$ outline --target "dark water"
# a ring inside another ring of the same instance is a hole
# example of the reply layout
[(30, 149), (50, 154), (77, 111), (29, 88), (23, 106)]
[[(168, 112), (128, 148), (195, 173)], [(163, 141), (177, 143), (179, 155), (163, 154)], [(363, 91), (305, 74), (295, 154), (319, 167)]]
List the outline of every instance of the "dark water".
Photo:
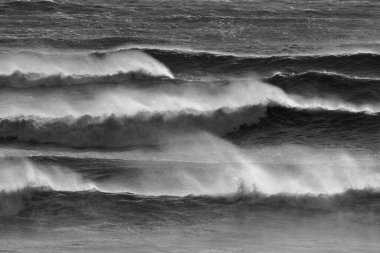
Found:
[(380, 229), (380, 26), (378, 1), (147, 1), (55, 1), (0, 1), (0, 250), (6, 252), (336, 252), (378, 252)]

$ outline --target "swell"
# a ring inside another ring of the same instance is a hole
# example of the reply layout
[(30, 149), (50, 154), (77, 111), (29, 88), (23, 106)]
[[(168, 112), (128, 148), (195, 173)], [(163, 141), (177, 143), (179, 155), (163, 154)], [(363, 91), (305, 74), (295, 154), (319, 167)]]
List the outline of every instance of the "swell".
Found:
[(355, 148), (371, 149), (376, 150), (380, 147), (380, 131), (380, 119), (379, 114), (375, 115), (370, 115), (362, 113), (353, 113), (341, 111), (300, 110), (278, 106), (270, 106), (266, 112), (266, 117), (262, 118), (259, 123), (241, 127), (240, 131), (228, 135), (228, 138), (241, 145), (245, 145), (250, 146), (259, 143), (263, 145), (267, 144), (274, 145), (283, 143), (306, 144), (316, 146), (336, 146), (350, 149)]
[(270, 55), (266, 56), (222, 54), (207, 52), (197, 52), (173, 50), (153, 49), (142, 49), (146, 52), (165, 64), (175, 73), (193, 73), (234, 74), (236, 75), (254, 72), (261, 74), (267, 75), (275, 72), (282, 71), (298, 73), (312, 70), (317, 71), (323, 71), (327, 70), (336, 72), (340, 72), (349, 75), (379, 78), (380, 67), (378, 63), (380, 60), (380, 55), (375, 53), (332, 54), (288, 55)]
[(287, 93), (301, 95), (304, 97), (322, 97), (339, 98), (348, 102), (357, 104), (364, 103), (378, 103), (380, 100), (380, 79), (362, 78), (348, 76), (336, 73), (326, 72), (307, 71), (299, 74), (285, 73), (279, 73), (265, 79), (267, 82), (281, 88)]
[(238, 140), (243, 138), (245, 142), (253, 142), (259, 140), (263, 143), (269, 142), (279, 142), (294, 143), (311, 140), (329, 143), (333, 140), (359, 144), (376, 145), (379, 136), (380, 118), (378, 114), (354, 113), (343, 111), (330, 111), (322, 110), (289, 108), (274, 104), (268, 106), (260, 105), (248, 106), (232, 109), (220, 109), (213, 111), (200, 113), (188, 111), (153, 113), (139, 113), (134, 116), (94, 116), (86, 115), (78, 118), (70, 117), (48, 119), (32, 117), (4, 118), (0, 120), (0, 139), (4, 142), (24, 142), (36, 144), (53, 144), (71, 147), (88, 148), (117, 148), (130, 147), (141, 145), (157, 145), (177, 141), (176, 137), (190, 134), (204, 130), (222, 137), (232, 133), (231, 137)]

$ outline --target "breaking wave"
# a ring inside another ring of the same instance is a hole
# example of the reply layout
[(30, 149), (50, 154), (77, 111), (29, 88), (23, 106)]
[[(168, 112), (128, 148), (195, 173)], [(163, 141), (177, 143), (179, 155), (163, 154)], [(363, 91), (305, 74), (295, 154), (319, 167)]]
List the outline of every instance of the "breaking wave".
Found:
[(161, 44), (163, 45), (145, 44), (138, 44), (128, 43), (123, 45), (114, 47), (113, 51), (118, 50), (132, 50), (136, 49), (141, 50), (154, 50), (166, 52), (170, 53), (171, 52), (183, 53), (192, 54), (202, 54), (207, 55), (207, 54), (219, 56), (229, 56), (250, 58), (254, 58), (279, 56), (288, 57), (307, 56), (312, 57), (336, 55), (339, 56), (343, 55), (364, 54), (375, 54), (378, 52), (377, 50), (361, 48), (336, 49), (332, 50), (321, 50), (309, 53), (296, 53), (288, 54), (290, 53), (276, 54), (264, 54), (244, 53), (240, 53), (224, 51), (210, 50), (198, 49), (181, 46), (176, 46)]
[(154, 76), (166, 76), (171, 78), (174, 76), (167, 67), (145, 53), (138, 51), (124, 51), (120, 52), (112, 52), (105, 54), (68, 53), (57, 53), (27, 52), (3, 53), (0, 58), (0, 73), (3, 75), (9, 75), (17, 71), (25, 73), (34, 73), (46, 75), (55, 75), (59, 74), (66, 75), (89, 75), (100, 76), (116, 74), (120, 72), (124, 73), (137, 72), (142, 72)]
[[(157, 151), (156, 155), (169, 156), (163, 160), (126, 161), (109, 159), (101, 160), (86, 158), (32, 157), (26, 160), (15, 157), (2, 159), (0, 170), (0, 215), (13, 215), (23, 211), (31, 212), (48, 211), (56, 205), (60, 206), (61, 214), (66, 207), (75, 212), (86, 204), (76, 205), (77, 201), (87, 201), (90, 206), (97, 209), (112, 209), (115, 200), (119, 209), (129, 205), (119, 205), (121, 201), (136, 201), (140, 203), (160, 203), (165, 206), (174, 203), (222, 204), (236, 203), (257, 208), (263, 207), (275, 210), (292, 207), (297, 208), (332, 210), (370, 205), (375, 201), (379, 201), (380, 175), (376, 168), (378, 160), (374, 158), (363, 158), (338, 150), (317, 150), (302, 146), (281, 146), (268, 149), (266, 153), (248, 153), (226, 141), (202, 133), (192, 135), (191, 140), (180, 144), (171, 144)], [(150, 152), (141, 151), (142, 155), (149, 156)], [(274, 151), (278, 155), (273, 158)]]
[(353, 113), (342, 111), (304, 110), (299, 110), (278, 106), (269, 106), (266, 112), (266, 116), (262, 118), (258, 124), (254, 124), (250, 126), (242, 126), (238, 132), (233, 133), (228, 137), (243, 145), (247, 146), (256, 145), (291, 143), (295, 144), (304, 143), (315, 146), (326, 146), (326, 143), (337, 143), (329, 145), (335, 145), (349, 149), (355, 148), (364, 149), (372, 148), (376, 151), (380, 146), (380, 134), (379, 130), (380, 126), (380, 119), (379, 114), (375, 115), (371, 115), (363, 113)]

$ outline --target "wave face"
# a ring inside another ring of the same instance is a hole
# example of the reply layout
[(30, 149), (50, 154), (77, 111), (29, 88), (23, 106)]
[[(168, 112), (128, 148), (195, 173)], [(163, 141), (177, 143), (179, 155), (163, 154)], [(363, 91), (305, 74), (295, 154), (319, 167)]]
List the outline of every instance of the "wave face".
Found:
[(319, 111), (297, 110), (276, 106), (270, 106), (266, 112), (266, 117), (261, 118), (260, 123), (249, 126), (242, 126), (239, 132), (232, 133), (230, 138), (243, 145), (249, 146), (253, 143), (270, 144), (280, 144), (285, 143), (302, 144), (306, 143), (323, 147), (328, 143), (333, 146), (338, 146), (350, 149), (351, 148), (370, 148), (376, 150), (379, 146), (378, 138), (380, 137), (379, 129), (380, 123), (378, 115), (370, 115), (363, 113), (352, 113), (341, 111)]
[(267, 79), (268, 82), (284, 89), (287, 93), (300, 95), (311, 98), (316, 96), (333, 98), (334, 97), (338, 97), (346, 101), (357, 104), (364, 103), (377, 103), (380, 99), (380, 79), (360, 78), (347, 76), (334, 73), (322, 72), (304, 72), (306, 73), (295, 74), (279, 73)]

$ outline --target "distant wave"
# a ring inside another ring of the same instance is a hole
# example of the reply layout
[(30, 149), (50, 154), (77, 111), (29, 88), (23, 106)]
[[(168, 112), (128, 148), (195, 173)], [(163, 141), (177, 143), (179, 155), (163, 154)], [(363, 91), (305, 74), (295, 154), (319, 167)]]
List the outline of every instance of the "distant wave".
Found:
[(281, 71), (300, 73), (312, 70), (319, 71), (331, 71), (340, 72), (349, 75), (355, 75), (363, 77), (379, 78), (380, 66), (377, 64), (380, 60), (380, 54), (372, 52), (362, 52), (329, 54), (329, 53), (324, 54), (286, 55), (245, 55), (225, 54), (216, 52), (200, 51), (178, 50), (156, 49), (147, 47), (147, 49), (141, 49), (165, 64), (176, 73), (198, 73), (231, 74), (239, 75), (254, 72), (266, 74)]
[(167, 67), (150, 56), (141, 51), (127, 51), (104, 54), (70, 53), (56, 53), (26, 52), (2, 53), (0, 59), (0, 74), (5, 75), (9, 75), (17, 71), (25, 73), (34, 73), (48, 75), (91, 75), (100, 76), (116, 74), (118, 73), (141, 72), (154, 76), (166, 76), (171, 78), (174, 76)]
[(367, 81), (371, 82), (380, 81), (380, 79), (376, 78), (365, 77), (353, 76), (343, 74), (335, 72), (323, 71), (313, 71), (312, 70), (308, 71), (299, 73), (295, 73), (279, 72), (268, 78), (267, 79), (267, 80), (271, 80), (273, 78), (281, 78), (279, 77), (286, 78), (284, 77), (300, 78), (298, 79), (307, 78), (324, 79), (336, 81), (356, 81), (358, 82), (363, 81)]
[(286, 92), (290, 94), (297, 94), (306, 97), (337, 97), (349, 102), (356, 103), (379, 103), (380, 99), (380, 79), (353, 77), (337, 73), (325, 72), (310, 71), (296, 74), (290, 73), (278, 73), (266, 79), (266, 81), (281, 88)]
[(352, 48), (346, 49), (339, 49), (328, 51), (329, 50), (322, 51), (318, 51), (310, 53), (299, 53), (269, 54), (242, 53), (223, 51), (201, 49), (197, 49), (181, 46), (162, 45), (146, 44), (127, 44), (125, 45), (119, 46), (103, 51), (105, 52), (123, 50), (132, 50), (136, 49), (143, 50), (153, 50), (171, 52), (183, 53), (199, 55), (202, 54), (206, 55), (227, 56), (231, 56), (243, 58), (250, 58), (281, 57), (307, 57), (330, 56), (334, 55), (338, 56), (360, 54), (377, 54), (377, 51), (368, 49), (358, 49)]
[[(148, 86), (152, 86), (151, 82), (155, 81), (155, 85), (158, 85), (162, 81), (166, 80), (168, 82), (169, 77), (165, 76), (152, 76), (145, 72), (140, 71), (124, 73), (120, 73), (100, 76), (95, 75), (62, 75), (60, 74), (48, 75), (33, 73), (24, 73), (17, 71), (9, 75), (0, 75), (0, 88), (22, 88), (26, 89), (35, 88), (64, 87), (69, 86), (102, 86), (106, 85), (109, 86), (117, 84), (121, 84), (126, 86), (143, 88), (145, 83)], [(137, 80), (138, 84), (135, 83)]]

